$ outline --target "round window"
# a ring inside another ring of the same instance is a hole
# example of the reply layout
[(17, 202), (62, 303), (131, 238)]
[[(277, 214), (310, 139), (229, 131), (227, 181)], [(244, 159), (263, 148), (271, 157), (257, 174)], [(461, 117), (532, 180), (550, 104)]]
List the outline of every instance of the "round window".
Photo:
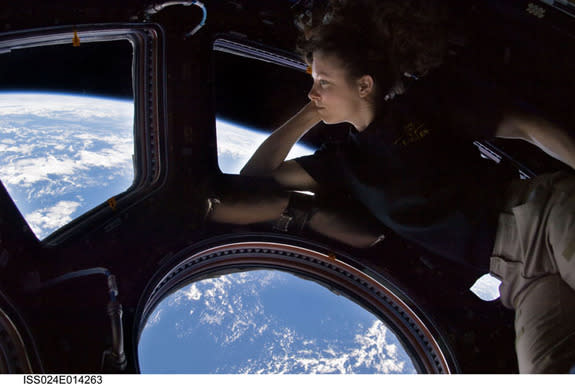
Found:
[(255, 270), (247, 272), (233, 273), (192, 283), (165, 297), (148, 318), (139, 343), (140, 368), (142, 373), (182, 372), (199, 373), (416, 373), (413, 363), (395, 335), (374, 315), (352, 301), (318, 284), (285, 272), (270, 270)]
[(352, 261), (341, 255), (321, 252), (304, 247), (274, 242), (243, 242), (222, 245), (202, 250), (185, 250), (176, 257), (180, 262), (159, 277), (146, 295), (139, 312), (138, 366), (142, 373), (391, 373), (450, 373), (454, 365), (440, 336), (406, 295), (381, 276), (355, 267)]

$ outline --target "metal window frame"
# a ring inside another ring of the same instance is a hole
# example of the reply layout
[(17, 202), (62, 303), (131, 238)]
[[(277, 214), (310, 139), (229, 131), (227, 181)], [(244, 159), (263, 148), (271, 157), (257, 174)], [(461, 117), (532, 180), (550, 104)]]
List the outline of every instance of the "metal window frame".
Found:
[(245, 39), (229, 34), (222, 34), (217, 36), (213, 43), (213, 50), (227, 53), (248, 58), (278, 65), (304, 72), (307, 70), (308, 65), (296, 54), (278, 49), (259, 43)]
[(459, 371), (458, 365), (444, 337), (428, 316), (400, 289), (383, 276), (358, 264), (349, 256), (295, 239), (273, 235), (262, 235), (246, 239), (236, 235), (217, 240), (215, 244), (207, 242), (184, 249), (173, 257), (174, 261), (165, 263), (170, 266), (158, 272), (144, 291), (137, 309), (134, 324), (132, 348), (135, 361), (134, 365), (139, 371), (138, 348), (139, 340), (148, 318), (163, 299), (179, 289), (196, 281), (236, 272), (263, 269), (278, 270), (291, 273), (299, 277), (313, 281), (355, 302), (378, 317), (397, 337), (419, 373), (455, 373)]
[(14, 50), (56, 45), (71, 44), (75, 35), (79, 37), (81, 44), (122, 40), (128, 40), (133, 48), (132, 77), (134, 104), (134, 182), (126, 191), (114, 196), (103, 197), (114, 199), (115, 207), (111, 207), (108, 202), (103, 202), (55, 231), (40, 242), (45, 245), (53, 246), (63, 242), (75, 233), (85, 229), (95, 221), (108, 219), (112, 212), (124, 209), (140, 201), (164, 183), (167, 169), (167, 162), (165, 130), (166, 124), (164, 37), (162, 28), (156, 24), (126, 23), (122, 24), (89, 24), (73, 26), (63, 26), (16, 31), (0, 34), (0, 55)]

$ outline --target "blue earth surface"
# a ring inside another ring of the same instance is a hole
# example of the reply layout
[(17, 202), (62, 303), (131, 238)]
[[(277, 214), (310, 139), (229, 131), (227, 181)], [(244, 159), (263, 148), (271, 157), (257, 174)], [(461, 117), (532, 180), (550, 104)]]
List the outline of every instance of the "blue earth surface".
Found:
[(0, 93), (0, 179), (30, 227), (39, 239), (43, 239), (54, 231), (115, 195), (124, 191), (132, 185), (134, 177), (133, 158), (134, 148), (133, 121), (134, 107), (132, 101), (62, 94), (34, 93)]
[[(397, 339), (380, 320), (356, 304), (313, 282), (279, 271), (262, 270), (226, 275), (196, 282), (185, 287), (163, 300), (148, 319), (139, 344), (140, 367), (143, 372), (222, 373), (415, 373), (409, 357)], [(0, 179), (33, 232), (41, 239), (112, 197), (129, 189), (134, 181), (134, 130), (133, 126), (134, 106), (132, 101), (71, 94), (7, 92), (0, 94)], [(223, 120), (217, 120), (218, 158), (220, 167), (224, 173), (237, 173), (268, 134)], [(472, 290), (486, 301), (498, 298), (497, 282), (486, 276), (476, 283)], [(297, 144), (290, 153), (289, 158), (312, 154), (314, 149)]]
[(142, 333), (139, 345), (140, 366), (143, 373), (266, 373), (270, 374), (317, 373), (416, 373), (411, 360), (393, 333), (375, 316), (353, 302), (314, 282), (308, 281), (285, 272), (266, 270), (259, 270), (225, 275), (195, 282), (165, 298), (153, 311)]

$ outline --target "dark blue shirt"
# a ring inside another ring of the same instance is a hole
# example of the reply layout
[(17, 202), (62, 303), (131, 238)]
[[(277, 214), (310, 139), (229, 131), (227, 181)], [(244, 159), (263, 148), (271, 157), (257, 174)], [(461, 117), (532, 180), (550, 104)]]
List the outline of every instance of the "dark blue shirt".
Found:
[(502, 115), (506, 98), (484, 83), (474, 84), (465, 74), (446, 68), (412, 84), (406, 93), (382, 105), (375, 120), (361, 133), (352, 128), (343, 139), (325, 144), (313, 155), (297, 159), (298, 163), (320, 184), (323, 190), (344, 193), (363, 204), (382, 224), (402, 237), (418, 244), (436, 254), (481, 270), (488, 271), (489, 257), (493, 248), (498, 215), (505, 185), (518, 173), (483, 158), (473, 143), (475, 139), (491, 137)]

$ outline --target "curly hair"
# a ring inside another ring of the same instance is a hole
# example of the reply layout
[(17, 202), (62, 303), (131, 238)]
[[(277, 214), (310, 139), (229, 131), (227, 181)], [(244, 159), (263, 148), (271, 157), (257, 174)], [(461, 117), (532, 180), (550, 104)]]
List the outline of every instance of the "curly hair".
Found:
[(443, 62), (447, 44), (445, 23), (447, 15), (442, 3), (426, 0), (332, 0), (321, 21), (310, 30), (305, 31), (306, 38), (301, 38), (297, 48), (309, 64), (312, 60), (314, 50), (334, 55), (342, 61), (350, 76), (356, 78), (366, 74), (372, 75), (379, 87), (386, 91), (400, 84), (405, 73), (417, 76), (423, 76)]

